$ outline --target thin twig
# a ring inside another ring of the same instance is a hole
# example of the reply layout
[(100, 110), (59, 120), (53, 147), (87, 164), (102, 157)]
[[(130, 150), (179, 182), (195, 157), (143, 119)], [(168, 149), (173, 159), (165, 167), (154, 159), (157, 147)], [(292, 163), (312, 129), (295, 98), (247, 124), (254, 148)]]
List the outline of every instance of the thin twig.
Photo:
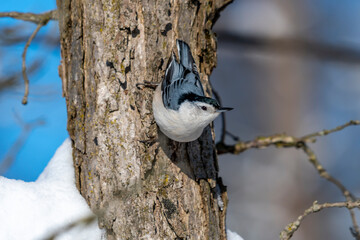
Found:
[(335, 208), (344, 207), (348, 209), (359, 208), (360, 208), (360, 202), (359, 200), (353, 202), (353, 201), (330, 203), (328, 203), (318, 204), (316, 200), (311, 207), (305, 210), (303, 214), (298, 217), (295, 221), (287, 225), (285, 229), (280, 233), (280, 239), (283, 240), (287, 240), (291, 238), (294, 233), (299, 227), (301, 223), (306, 216), (310, 214), (315, 213), (327, 208)]
[(225, 133), (229, 136), (235, 141), (239, 141), (241, 139), (239, 137), (226, 130), (226, 132)]
[[(221, 115), (222, 128), (221, 129), (220, 142), (224, 143), (226, 135), (230, 136), (234, 141), (239, 141), (239, 137), (236, 136), (228, 131), (227, 132), (226, 123), (226, 112), (222, 112)], [(215, 98), (222, 107), (222, 101), (219, 94), (214, 89), (212, 85), (211, 87), (212, 91)]]
[[(303, 142), (304, 143), (298, 145), (298, 147), (302, 149), (308, 157), (310, 162), (315, 168), (318, 172), (320, 176), (321, 177), (332, 183), (338, 187), (339, 188), (346, 199), (347, 202), (353, 202), (357, 201), (356, 197), (338, 180), (330, 175), (319, 162), (315, 154), (311, 148), (309, 147)], [(349, 208), (350, 215), (353, 225), (352, 232), (354, 236), (357, 240), (360, 240), (359, 227), (357, 223), (355, 213), (353, 209)]]
[(97, 220), (97, 216), (93, 214), (90, 214), (73, 222), (59, 229), (54, 232), (49, 236), (44, 240), (53, 240), (55, 239), (62, 234), (69, 231), (74, 228), (81, 225), (85, 225), (85, 226), (89, 225), (95, 221)]
[(347, 123), (337, 127), (329, 130), (325, 130), (306, 135), (302, 137), (298, 138), (289, 135), (283, 134), (278, 134), (266, 137), (262, 136), (258, 137), (254, 140), (248, 141), (239, 141), (233, 145), (228, 145), (223, 142), (219, 142), (217, 145), (218, 154), (230, 153), (234, 154), (238, 154), (249, 149), (254, 148), (265, 148), (270, 146), (283, 147), (297, 147), (298, 144), (302, 142), (313, 142), (317, 139), (315, 138), (339, 131), (347, 127), (355, 125), (360, 125), (360, 120), (352, 120)]
[(332, 133), (343, 130), (343, 129), (347, 127), (356, 125), (360, 125), (360, 121), (358, 120), (352, 120), (348, 122), (342, 125), (341, 125), (329, 130), (324, 130), (310, 134), (304, 136), (300, 139), (312, 139), (316, 137), (325, 136), (331, 133)]
[(16, 19), (25, 21), (32, 22), (36, 24), (39, 24), (44, 22), (44, 19), (47, 19), (47, 21), (52, 20), (58, 20), (57, 10), (53, 10), (51, 11), (39, 14), (30, 13), (12, 12), (0, 12), (0, 17), (8, 17)]
[(43, 23), (39, 23), (34, 31), (26, 43), (22, 56), (22, 73), (24, 80), (25, 85), (25, 89), (24, 96), (22, 100), (22, 104), (26, 105), (29, 92), (29, 80), (26, 71), (26, 58), (27, 50), (31, 42), (38, 32), (43, 25)]
[[(225, 112), (223, 112), (221, 113), (222, 129), (220, 138), (220, 142), (224, 142), (225, 141), (226, 129), (226, 125)], [(217, 90), (216, 92), (212, 86), (211, 86), (213, 94), (216, 100), (219, 102), (220, 106), (222, 106), (222, 102), (220, 96), (217, 92)]]
[(307, 144), (303, 143), (304, 144), (299, 144), (298, 147), (302, 149), (308, 157), (310, 162), (315, 168), (318, 172), (321, 177), (331, 182), (338, 187), (346, 198), (347, 201), (354, 201), (356, 200), (355, 196), (352, 195), (341, 182), (331, 176), (323, 167), (319, 162), (314, 152), (313, 151)]
[(360, 240), (360, 231), (359, 226), (356, 219), (355, 213), (353, 209), (349, 209), (350, 215), (353, 223), (353, 227), (350, 227), (350, 231), (353, 236), (356, 240)]

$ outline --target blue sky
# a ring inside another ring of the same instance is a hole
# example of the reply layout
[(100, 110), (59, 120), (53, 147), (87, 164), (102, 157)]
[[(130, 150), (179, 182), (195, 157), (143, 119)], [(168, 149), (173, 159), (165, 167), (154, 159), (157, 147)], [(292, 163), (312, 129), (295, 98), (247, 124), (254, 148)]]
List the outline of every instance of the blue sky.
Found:
[[(39, 58), (43, 61), (44, 65), (39, 71), (30, 76), (30, 88), (29, 103), (25, 106), (21, 105), (21, 101), (24, 89), (23, 84), (0, 95), (0, 110), (2, 118), (0, 118), (0, 159), (2, 159), (21, 133), (21, 127), (16, 120), (15, 114), (20, 116), (24, 122), (31, 122), (40, 118), (45, 120), (45, 125), (38, 127), (32, 131), (24, 146), (17, 155), (16, 160), (11, 167), (5, 174), (6, 177), (28, 181), (34, 181), (42, 171), (58, 147), (68, 135), (66, 129), (66, 112), (65, 99), (62, 98), (61, 81), (58, 75), (57, 67), (60, 61), (60, 53), (59, 48), (50, 48), (40, 42), (35, 41), (29, 46), (27, 57), (27, 65), (30, 66), (33, 60)], [(41, 13), (56, 8), (55, 1), (3, 1), (0, 6), (0, 11), (15, 11)], [(2, 75), (9, 71), (21, 71), (21, 55), (25, 44), (19, 44), (12, 47), (6, 46), (0, 48), (0, 74)], [(20, 24), (24, 25), (30, 36), (31, 32), (36, 28), (35, 24), (27, 23), (7, 18), (0, 18), (0, 26), (8, 26)], [(57, 22), (50, 22), (47, 26), (42, 28), (38, 34), (40, 36), (49, 32), (58, 34)]]

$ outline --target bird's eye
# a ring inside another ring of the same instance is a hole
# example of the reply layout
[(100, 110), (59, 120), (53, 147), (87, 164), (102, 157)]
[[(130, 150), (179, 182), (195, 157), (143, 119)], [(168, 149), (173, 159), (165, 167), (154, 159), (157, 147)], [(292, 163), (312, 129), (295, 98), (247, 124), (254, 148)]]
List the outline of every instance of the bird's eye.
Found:
[(201, 109), (205, 111), (207, 111), (207, 107), (206, 106), (202, 106)]

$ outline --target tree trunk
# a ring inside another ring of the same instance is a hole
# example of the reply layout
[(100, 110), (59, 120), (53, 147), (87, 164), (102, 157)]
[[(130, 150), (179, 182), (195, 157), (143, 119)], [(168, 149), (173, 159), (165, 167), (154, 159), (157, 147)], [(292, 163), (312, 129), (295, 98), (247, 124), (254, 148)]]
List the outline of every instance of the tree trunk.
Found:
[(63, 82), (63, 93), (66, 99), (68, 116), (68, 130), (73, 143), (73, 152), (77, 186), (93, 211), (100, 211), (99, 225), (107, 230), (108, 239), (226, 239), (225, 226), (225, 217), (227, 201), (226, 190), (218, 176), (218, 168), (212, 129), (208, 127), (199, 140), (189, 143), (178, 143), (168, 139), (158, 130), (152, 114), (152, 89), (137, 89), (136, 84), (145, 81), (159, 82), (163, 77), (171, 51), (175, 49), (176, 39), (182, 39), (190, 45), (207, 93), (211, 93), (208, 78), (216, 63), (216, 42), (214, 34), (211, 29), (220, 12), (231, 0), (151, 1), (102, 1), (58, 0), (62, 63), (58, 68)]

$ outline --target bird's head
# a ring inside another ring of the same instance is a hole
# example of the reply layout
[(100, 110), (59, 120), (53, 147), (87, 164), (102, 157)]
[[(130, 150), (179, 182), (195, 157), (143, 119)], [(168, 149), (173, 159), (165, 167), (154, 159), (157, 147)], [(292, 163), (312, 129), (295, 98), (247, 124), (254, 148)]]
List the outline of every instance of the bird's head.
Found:
[(200, 123), (205, 127), (215, 119), (220, 113), (232, 110), (234, 108), (227, 108), (221, 107), (217, 100), (207, 97), (201, 96), (191, 93), (188, 94), (184, 94), (179, 100), (180, 110), (179, 108), (180, 113), (185, 115), (187, 115), (183, 117), (188, 117), (194, 120), (194, 124)]

